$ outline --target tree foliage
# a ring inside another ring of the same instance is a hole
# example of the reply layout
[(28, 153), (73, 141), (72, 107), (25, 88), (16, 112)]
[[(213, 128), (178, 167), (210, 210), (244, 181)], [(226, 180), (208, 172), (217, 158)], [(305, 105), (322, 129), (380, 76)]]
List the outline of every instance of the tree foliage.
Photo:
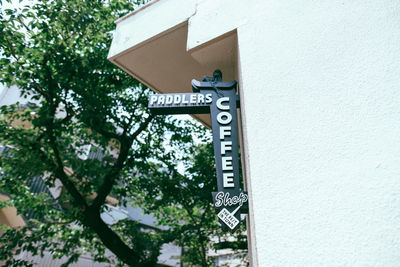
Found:
[[(126, 236), (119, 235), (119, 228), (106, 225), (99, 216), (105, 209), (106, 197), (113, 193), (114, 186), (127, 175), (126, 168), (132, 168), (140, 161), (145, 161), (158, 151), (160, 155), (168, 155), (160, 145), (164, 132), (180, 130), (173, 123), (150, 115), (146, 107), (149, 90), (107, 61), (107, 52), (111, 39), (109, 31), (114, 28), (113, 21), (131, 10), (139, 2), (125, 1), (42, 1), (18, 10), (2, 10), (0, 44), (2, 56), (0, 60), (1, 71), (0, 76), (2, 82), (20, 88), (23, 96), (37, 103), (28, 107), (14, 106), (2, 108), (3, 119), (0, 125), (0, 142), (11, 147), (10, 156), (1, 158), (2, 173), (1, 189), (11, 195), (12, 203), (22, 214), (30, 209), (41, 215), (41, 221), (32, 221), (25, 227), (16, 231), (10, 228), (3, 237), (2, 255), (10, 255), (12, 249), (30, 250), (34, 255), (46, 249), (57, 255), (70, 255), (68, 262), (76, 260), (82, 246), (89, 252), (96, 251), (96, 260), (107, 260), (103, 254), (106, 246), (122, 261), (133, 266), (154, 264), (160, 244), (154, 243), (156, 247), (145, 254), (140, 247), (130, 246)], [(36, 176), (46, 177), (45, 181), (51, 188), (59, 180), (63, 186), (63, 192), (55, 201), (42, 195), (29, 194), (28, 180)], [(104, 159), (83, 159), (78, 156), (86, 145), (94, 145), (104, 152)], [(9, 257), (10, 264), (16, 259)]]
[(146, 169), (141, 171), (148, 172), (152, 179), (145, 179), (146, 175), (140, 176), (129, 185), (132, 191), (141, 192), (132, 200), (138, 203), (142, 203), (146, 211), (155, 215), (161, 224), (169, 226), (171, 234), (176, 237), (177, 243), (186, 249), (182, 259), (191, 266), (212, 266), (215, 260), (207, 255), (209, 251), (230, 248), (238, 252), (247, 250), (247, 240), (244, 234), (245, 228), (244, 223), (236, 233), (228, 234), (222, 231), (217, 219), (212, 203), (211, 192), (217, 192), (215, 164), (213, 153), (213, 147), (211, 141), (200, 145), (186, 148), (186, 154), (195, 156), (185, 160), (186, 170), (184, 174), (179, 173), (174, 166), (174, 162), (166, 162), (167, 169), (161, 168), (155, 164)]
[[(150, 90), (106, 60), (115, 20), (129, 12), (143, 1), (113, 0), (93, 0), (89, 1), (71, 0), (42, 0), (17, 9), (2, 9), (0, 20), (0, 82), (9, 86), (16, 85), (21, 91), (21, 95), (31, 101), (28, 105), (1, 106), (0, 143), (9, 147), (8, 153), (0, 158), (1, 169), (0, 190), (9, 194), (11, 200), (0, 203), (2, 207), (13, 206), (23, 215), (33, 211), (36, 216), (20, 229), (4, 228), (5, 232), (0, 238), (0, 260), (6, 260), (8, 265), (21, 266), (31, 264), (14, 256), (23, 251), (41, 255), (47, 250), (55, 257), (69, 256), (65, 265), (75, 262), (81, 254), (90, 253), (96, 261), (108, 262), (105, 252), (107, 248), (116, 255), (120, 262), (132, 266), (155, 266), (162, 244), (174, 241), (186, 248), (186, 261), (204, 266), (211, 264), (205, 253), (210, 247), (210, 237), (222, 236), (212, 210), (210, 192), (215, 188), (215, 173), (212, 160), (212, 149), (210, 145), (194, 146), (193, 133), (204, 135), (204, 129), (189, 123), (183, 123), (169, 117), (153, 117), (146, 108)], [(108, 196), (117, 196), (121, 205), (128, 203), (140, 206), (157, 217), (160, 224), (170, 226), (168, 231), (143, 231), (137, 222), (123, 220), (113, 225), (106, 225), (99, 215), (107, 210)], [(55, 200), (47, 194), (31, 194), (30, 183), (35, 177), (43, 177), (47, 186), (54, 189), (58, 183), (62, 183), (61, 192)], [(89, 144), (103, 153), (102, 160), (82, 157)], [(178, 161), (185, 162), (187, 169), (185, 175), (178, 173)]]

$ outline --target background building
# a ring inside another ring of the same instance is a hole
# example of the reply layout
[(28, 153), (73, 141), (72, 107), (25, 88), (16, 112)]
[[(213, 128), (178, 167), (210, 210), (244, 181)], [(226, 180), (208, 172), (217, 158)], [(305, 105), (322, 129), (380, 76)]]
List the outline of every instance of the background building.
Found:
[[(224, 81), (238, 80), (241, 101), (240, 118), (241, 144), (246, 186), (250, 195), (248, 225), (252, 266), (397, 266), (400, 261), (400, 65), (400, 2), (395, 0), (339, 1), (266, 1), (258, 0), (247, 2), (236, 0), (156, 0), (117, 21), (109, 60), (159, 93), (191, 92), (190, 81), (212, 73), (216, 69), (222, 69)], [(208, 115), (194, 116), (205, 125), (210, 126)]]

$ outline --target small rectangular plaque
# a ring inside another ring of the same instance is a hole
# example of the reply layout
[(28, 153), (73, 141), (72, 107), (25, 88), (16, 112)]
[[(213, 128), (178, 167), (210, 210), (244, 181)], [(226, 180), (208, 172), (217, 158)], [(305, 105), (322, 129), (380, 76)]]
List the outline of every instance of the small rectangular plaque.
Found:
[(218, 218), (226, 224), (230, 229), (234, 229), (239, 223), (239, 220), (226, 209), (224, 207), (218, 214)]

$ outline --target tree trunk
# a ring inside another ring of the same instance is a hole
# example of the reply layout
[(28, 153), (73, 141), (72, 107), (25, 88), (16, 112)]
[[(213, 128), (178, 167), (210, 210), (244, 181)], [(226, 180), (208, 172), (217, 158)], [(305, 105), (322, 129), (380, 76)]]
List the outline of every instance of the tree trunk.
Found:
[(206, 250), (204, 243), (203, 244), (202, 240), (199, 241), (201, 242), (200, 249), (201, 247), (200, 252), (202, 256), (201, 259), (202, 257), (202, 267), (208, 267), (207, 259)]
[(85, 224), (93, 230), (99, 237), (105, 246), (117, 256), (121, 260), (126, 264), (130, 266), (142, 266), (140, 260), (140, 256), (135, 251), (128, 247), (114, 231), (110, 229), (106, 223), (101, 219), (99, 211), (88, 208), (85, 213)]

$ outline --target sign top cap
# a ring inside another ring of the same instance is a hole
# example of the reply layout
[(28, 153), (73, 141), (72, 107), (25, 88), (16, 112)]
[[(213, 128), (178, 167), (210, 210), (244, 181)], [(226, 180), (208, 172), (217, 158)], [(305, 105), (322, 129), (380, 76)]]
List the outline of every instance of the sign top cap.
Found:
[(201, 89), (208, 89), (212, 88), (224, 90), (234, 88), (237, 84), (236, 80), (229, 82), (223, 82), (222, 79), (222, 72), (219, 70), (215, 70), (213, 74), (213, 77), (204, 76), (202, 81), (201, 82), (194, 79), (193, 79), (191, 83), (193, 92), (200, 92)]

